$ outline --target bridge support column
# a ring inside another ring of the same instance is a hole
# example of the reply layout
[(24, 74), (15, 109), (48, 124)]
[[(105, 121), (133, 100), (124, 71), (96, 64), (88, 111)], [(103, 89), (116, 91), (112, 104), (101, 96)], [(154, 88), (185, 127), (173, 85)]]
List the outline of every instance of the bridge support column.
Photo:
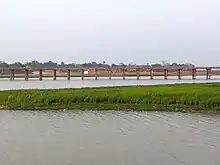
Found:
[(25, 74), (24, 72), (25, 76), (24, 74), (25, 80), (26, 81), (28, 81), (29, 77), (29, 73), (28, 69), (25, 69)]
[(43, 78), (42, 73), (42, 69), (40, 69), (39, 72), (39, 80), (42, 81), (42, 76)]
[(181, 80), (182, 78), (182, 69), (178, 69), (178, 79)]
[(137, 80), (139, 80), (140, 74), (140, 70), (138, 68), (137, 70)]
[(168, 76), (168, 69), (164, 69), (164, 79), (167, 80)]
[(153, 80), (154, 78), (154, 73), (153, 69), (150, 69), (150, 79)]
[(125, 69), (123, 69), (123, 80), (125, 80)]
[(84, 69), (82, 69), (81, 72), (81, 80), (84, 80)]
[(206, 79), (208, 79), (206, 80), (211, 79), (211, 70), (212, 69), (208, 68), (206, 70)]
[(69, 69), (68, 68), (67, 75), (67, 80), (70, 80), (71, 74), (69, 73), (71, 73)]
[(10, 72), (10, 80), (14, 80), (14, 69), (11, 69)]
[(56, 69), (54, 69), (53, 72), (53, 80), (56, 80), (57, 75), (56, 74)]
[(109, 80), (111, 80), (111, 70), (109, 68), (108, 72), (109, 74)]
[(98, 78), (98, 70), (99, 69), (95, 68), (95, 80), (99, 79)]
[(192, 79), (195, 80), (196, 78), (196, 69), (192, 69)]

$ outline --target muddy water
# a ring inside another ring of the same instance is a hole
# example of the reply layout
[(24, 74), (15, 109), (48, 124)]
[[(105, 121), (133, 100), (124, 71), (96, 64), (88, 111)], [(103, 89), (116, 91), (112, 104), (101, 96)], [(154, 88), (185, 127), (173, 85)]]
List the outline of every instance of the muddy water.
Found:
[(83, 81), (79, 78), (73, 78), (69, 81), (66, 80), (66, 78), (57, 78), (57, 80), (53, 81), (52, 78), (44, 78), (42, 82), (37, 79), (31, 79), (28, 81), (24, 81), (24, 79), (16, 79), (15, 81), (11, 81), (8, 79), (0, 79), (0, 90), (19, 89), (27, 89), (38, 88), (42, 89), (63, 88), (72, 88), (91, 87), (112, 86), (118, 86), (139, 85), (148, 85), (165, 84), (186, 83), (195, 83), (216, 82), (220, 82), (220, 77), (218, 76), (212, 76), (212, 80), (205, 80), (205, 76), (197, 76), (197, 80), (192, 80), (190, 75), (189, 77), (183, 77), (183, 79), (178, 81), (177, 77), (168, 77), (168, 80), (164, 80), (164, 77), (155, 77), (155, 79), (150, 81), (149, 77), (140, 77), (140, 80), (137, 80), (136, 77), (126, 77), (126, 80), (122, 80), (122, 77), (113, 77), (112, 80), (103, 77), (96, 80), (94, 78), (86, 78)]
[(98, 111), (33, 111), (0, 111), (0, 165), (67, 165), (71, 164), (82, 165), (144, 165), (148, 164), (157, 165), (220, 165), (220, 115), (216, 114), (200, 114), (148, 112)]

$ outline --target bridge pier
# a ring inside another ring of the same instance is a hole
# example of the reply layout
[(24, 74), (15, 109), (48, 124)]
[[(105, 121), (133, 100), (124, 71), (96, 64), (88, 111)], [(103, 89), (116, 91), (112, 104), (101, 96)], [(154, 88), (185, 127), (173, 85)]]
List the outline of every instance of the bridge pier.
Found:
[(15, 76), (14, 75), (14, 69), (11, 69), (10, 72), (10, 80), (14, 80)]
[(192, 79), (195, 80), (196, 78), (196, 69), (192, 69)]
[(42, 69), (40, 69), (39, 72), (39, 80), (42, 81), (42, 76), (43, 78), (42, 73)]
[(67, 75), (67, 80), (70, 80), (71, 74), (70, 68), (69, 70), (68, 68)]
[(81, 72), (81, 80), (84, 80), (84, 69), (82, 69)]
[(125, 80), (125, 69), (123, 69), (123, 80)]
[(27, 69), (25, 69), (25, 73), (24, 78), (25, 76), (25, 81), (28, 81), (29, 77), (29, 70)]
[(53, 72), (53, 80), (56, 80), (57, 75), (56, 74), (56, 69), (54, 69)]
[(164, 69), (164, 79), (167, 80), (168, 76), (168, 69)]
[(99, 79), (98, 78), (98, 70), (99, 69), (95, 68), (95, 80)]
[(181, 80), (182, 78), (182, 69), (178, 69), (178, 79)]
[(137, 80), (139, 80), (140, 74), (140, 72), (138, 68), (137, 70)]
[(108, 70), (109, 76), (109, 80), (111, 80), (111, 75), (112, 77), (111, 72), (111, 70), (110, 69)]
[[(195, 80), (197, 75), (197, 71), (199, 70), (203, 70), (203, 74), (205, 74), (204, 79), (205, 79), (209, 80), (214, 72), (213, 70), (217, 68), (219, 72), (220, 67), (195, 67), (190, 69), (188, 68), (184, 68), (180, 67), (173, 70), (175, 71), (177, 75), (179, 80), (180, 80), (185, 76), (184, 73), (186, 70), (187, 72), (191, 71), (191, 75), (193, 80)], [(137, 67), (133, 75), (132, 76), (137, 78), (137, 80), (139, 80), (141, 75), (140, 74), (142, 70), (146, 70), (150, 72), (146, 75), (149, 75), (151, 80), (153, 80), (155, 75), (154, 72), (157, 71), (164, 71), (164, 76), (163, 74), (165, 80), (169, 79), (169, 72), (172, 70), (168, 67), (164, 68), (165, 67), (146, 67), (140, 68), (142, 67)], [(30, 72), (33, 70), (37, 70), (34, 68), (0, 68), (1, 70), (5, 70), (9, 73), (10, 77), (10, 81), (16, 79), (15, 74), (17, 70), (19, 70), (23, 72), (22, 76), (26, 81), (30, 79)], [(121, 68), (116, 68), (110, 67), (104, 70), (108, 72), (107, 75), (110, 81), (114, 75), (115, 76), (114, 72), (116, 71), (118, 76), (123, 78), (124, 81), (126, 78), (126, 72), (130, 69), (134, 69), (136, 68), (129, 68), (125, 67)], [(83, 81), (85, 77), (87, 77), (86, 73), (84, 71), (88, 70), (85, 68), (66, 68), (65, 71), (67, 72), (66, 76), (65, 76), (67, 80), (71, 80), (71, 71), (74, 70), (78, 70), (78, 76), (76, 77), (81, 77)], [(57, 72), (60, 69), (56, 68), (49, 68), (51, 69), (47, 69), (52, 73), (53, 80), (57, 80)], [(101, 75), (99, 73), (99, 67), (93, 69), (94, 73), (93, 75), (95, 78), (96, 81)], [(44, 78), (42, 72), (46, 69), (44, 68), (38, 68), (37, 71), (39, 73), (38, 77), (40, 81)], [(217, 74), (217, 70), (216, 70), (216, 74)], [(80, 73), (81, 71), (81, 75), (79, 75)]]
[(154, 78), (154, 73), (153, 69), (150, 69), (150, 79), (153, 80)]
[(206, 80), (211, 79), (211, 70), (212, 69), (208, 68), (206, 70), (206, 79), (208, 79)]

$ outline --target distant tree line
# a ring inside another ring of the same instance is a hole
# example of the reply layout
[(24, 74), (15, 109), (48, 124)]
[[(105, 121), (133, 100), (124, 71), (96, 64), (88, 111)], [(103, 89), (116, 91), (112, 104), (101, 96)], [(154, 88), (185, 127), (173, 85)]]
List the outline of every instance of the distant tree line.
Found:
[(10, 63), (10, 64), (3, 61), (0, 61), (0, 68), (76, 68), (81, 67), (88, 68), (105, 67), (103, 68), (114, 67), (124, 67), (128, 66), (133, 67), (135, 66), (140, 67), (151, 67), (149, 66), (156, 67), (160, 67), (164, 66), (169, 67), (194, 67), (194, 65), (189, 63), (184, 64), (172, 63), (167, 63), (163, 61), (160, 65), (160, 63), (150, 64), (149, 63), (140, 65), (134, 64), (126, 64), (122, 63), (116, 64), (106, 64), (104, 60), (102, 63), (100, 63), (94, 62), (78, 64), (76, 63), (71, 63), (67, 64), (63, 62), (59, 63), (58, 63), (51, 61), (40, 63), (42, 62), (34, 61), (24, 63), (18, 62)]

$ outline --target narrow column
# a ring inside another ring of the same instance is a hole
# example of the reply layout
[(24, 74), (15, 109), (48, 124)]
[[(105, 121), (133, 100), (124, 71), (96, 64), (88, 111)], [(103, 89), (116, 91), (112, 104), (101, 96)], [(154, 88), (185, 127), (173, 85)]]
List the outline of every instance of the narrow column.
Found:
[(68, 69), (67, 74), (67, 80), (70, 80), (71, 75), (70, 72), (71, 74), (70, 70), (71, 69)]
[(206, 79), (208, 79), (206, 80), (211, 79), (211, 70), (212, 69), (208, 68), (206, 70)]
[(192, 79), (195, 80), (196, 78), (196, 69), (192, 69)]
[(28, 81), (29, 77), (29, 75), (28, 71), (29, 73), (28, 69), (25, 69), (25, 75), (24, 76), (26, 81)]
[(39, 72), (39, 80), (42, 81), (42, 76), (43, 78), (42, 73), (42, 69), (40, 69)]
[(84, 80), (84, 69), (82, 69), (81, 72), (81, 79)]
[(14, 69), (11, 69), (10, 72), (10, 80), (14, 80)]
[(209, 79), (211, 79), (212, 72), (211, 71), (211, 67), (209, 70)]
[(154, 78), (154, 73), (153, 69), (150, 69), (150, 79), (153, 80)]
[(56, 76), (57, 78), (56, 73), (56, 69), (54, 69), (53, 72), (53, 80), (56, 80)]
[(111, 69), (108, 70), (109, 76), (109, 80), (111, 80)]
[(164, 69), (164, 79), (167, 80), (168, 74), (168, 69)]
[(138, 68), (137, 70), (137, 80), (139, 80), (140, 74), (140, 72)]
[(182, 69), (178, 69), (178, 79), (181, 80), (182, 78)]
[(97, 78), (98, 76), (98, 70), (99, 69), (95, 68), (95, 80), (99, 79)]
[(123, 80), (125, 80), (125, 69), (123, 69)]

